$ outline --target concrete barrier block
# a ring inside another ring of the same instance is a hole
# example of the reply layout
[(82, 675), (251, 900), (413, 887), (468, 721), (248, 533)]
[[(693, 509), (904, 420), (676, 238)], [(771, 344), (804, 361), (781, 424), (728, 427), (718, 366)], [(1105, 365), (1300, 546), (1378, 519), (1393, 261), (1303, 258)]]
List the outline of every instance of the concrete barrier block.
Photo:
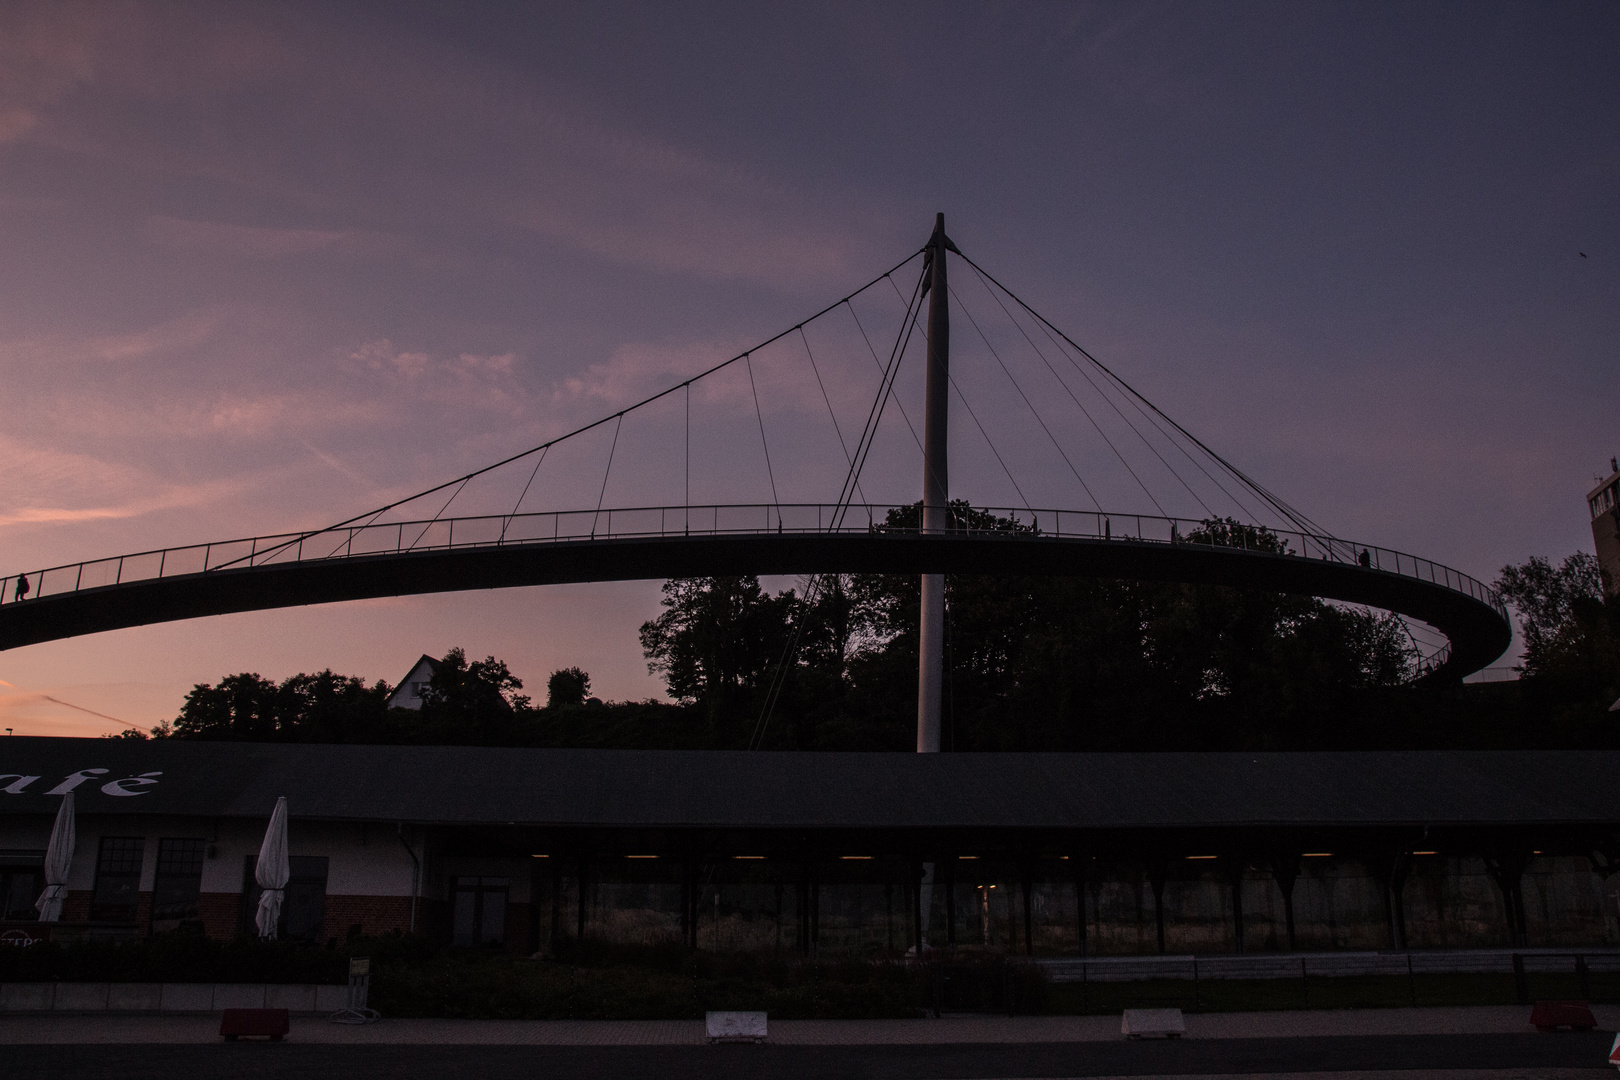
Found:
[(762, 1011), (708, 1011), (706, 1015), (706, 1036), (709, 1042), (746, 1042), (763, 1043), (767, 1037), (767, 1014)]
[(53, 1007), (55, 983), (7, 983), (0, 986), (0, 1011), (15, 1012), (48, 1011)]
[(312, 985), (284, 985), (272, 984), (267, 987), (265, 1007), (285, 1009), (291, 1012), (311, 1012), (315, 1010), (316, 988)]
[(71, 983), (65, 982), (57, 984), (53, 1010), (78, 1012), (83, 1011), (104, 1011), (108, 1008), (109, 983)]
[(321, 1013), (330, 1013), (346, 1008), (348, 1004), (348, 987), (344, 985), (320, 985), (315, 987), (315, 998), (314, 1011)]
[(1179, 1038), (1185, 1034), (1185, 1022), (1180, 1008), (1165, 1009), (1127, 1009), (1122, 1012), (1122, 1034), (1130, 1039), (1149, 1038)]
[(215, 984), (212, 1009), (218, 1011), (230, 1008), (239, 1009), (260, 1009), (265, 1007), (266, 994), (267, 988), (265, 984)]
[(158, 1011), (161, 1006), (161, 984), (131, 983), (115, 983), (110, 985), (107, 997), (107, 1006), (108, 1010), (129, 1011)]

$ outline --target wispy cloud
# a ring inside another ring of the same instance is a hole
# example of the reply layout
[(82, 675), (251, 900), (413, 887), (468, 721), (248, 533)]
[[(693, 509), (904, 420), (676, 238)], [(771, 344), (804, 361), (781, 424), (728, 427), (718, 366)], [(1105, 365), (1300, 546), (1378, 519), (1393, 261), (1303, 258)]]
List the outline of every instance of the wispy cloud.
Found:
[[(376, 203), (375, 171), (395, 197), (413, 201), (417, 223), (480, 221), (481, 227), (525, 230), (614, 263), (717, 280), (745, 279), (775, 285), (837, 282), (870, 262), (877, 238), (890, 232), (885, 216), (833, 191), (807, 190), (784, 178), (602, 118), (559, 96), (541, 80), (482, 64), (428, 39), (380, 38), (334, 20), (316, 32), (248, 10), (212, 8), (203, 19), (193, 10), (133, 4), (97, 6), (97, 18), (27, 3), (0, 23), (0, 62), (24, 73), (0, 81), (0, 139), (31, 140), (149, 172), (227, 180), (243, 191), (274, 192), (285, 205), (364, 216)], [(278, 102), (292, 129), (320, 115), (370, 131), (378, 151), (368, 168), (320, 177), (318, 161), (302, 153), (285, 159), (217, 124), (204, 141), (170, 128), (167, 118), (178, 101), (205, 117), (247, 92)], [(157, 215), (140, 228), (149, 241), (177, 251), (221, 251), (258, 259), (362, 248), (369, 241), (354, 229), (236, 223)], [(140, 138), (86, 109), (84, 87), (140, 110), (161, 107)], [(401, 149), (428, 144), (440, 148), (433, 158), (398, 157)], [(503, 148), (499, 167), (468, 166), (485, 158), (492, 140)], [(439, 195), (448, 185), (459, 193), (447, 203)]]
[(155, 216), (147, 219), (141, 230), (145, 237), (161, 247), (184, 252), (214, 251), (251, 258), (274, 258), (334, 250), (357, 250), (367, 239), (356, 229), (278, 228)]

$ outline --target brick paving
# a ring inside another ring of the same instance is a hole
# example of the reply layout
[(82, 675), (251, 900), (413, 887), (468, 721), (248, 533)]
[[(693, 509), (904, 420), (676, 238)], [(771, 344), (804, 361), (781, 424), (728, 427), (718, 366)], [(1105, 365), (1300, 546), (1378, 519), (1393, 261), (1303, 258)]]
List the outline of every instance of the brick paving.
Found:
[(1610, 1042), (1603, 1033), (1555, 1036), (1531, 1034), (1223, 1039), (1140, 1042), (1075, 1042), (1015, 1044), (644, 1046), (319, 1044), (307, 1042), (186, 1045), (35, 1045), (0, 1047), (0, 1073), (8, 1080), (317, 1080), (337, 1076), (352, 1080), (521, 1080), (641, 1080), (654, 1076), (661, 1080), (846, 1080), (1007, 1080), (1011, 1078), (1237, 1077), (1248, 1076), (1329, 1080), (1589, 1080), (1614, 1075), (1602, 1064)]
[[(533, 1021), (394, 1019), (367, 1026), (335, 1025), (320, 1017), (294, 1016), (290, 1041), (319, 1044), (602, 1046), (694, 1046), (705, 1044), (702, 1021)], [(909, 1020), (779, 1020), (770, 1022), (770, 1043), (785, 1046), (854, 1046), (970, 1044), (1046, 1044), (1122, 1041), (1118, 1015), (1077, 1017), (955, 1017)], [(1528, 1008), (1513, 1006), (1466, 1007), (1187, 1015), (1187, 1040), (1514, 1034), (1529, 1033)], [(218, 1015), (54, 1014), (0, 1014), (0, 1044), (192, 1044), (218, 1041)], [(1620, 1006), (1597, 1006), (1594, 1011), (1601, 1028), (1612, 1031), (1620, 1027)]]

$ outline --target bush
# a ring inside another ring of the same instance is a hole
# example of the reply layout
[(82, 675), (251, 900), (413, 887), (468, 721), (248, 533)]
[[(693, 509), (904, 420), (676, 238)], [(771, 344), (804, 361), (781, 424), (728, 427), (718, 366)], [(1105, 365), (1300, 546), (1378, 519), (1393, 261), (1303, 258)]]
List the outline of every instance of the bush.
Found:
[[(558, 960), (530, 961), (502, 951), (441, 947), (418, 937), (355, 938), (334, 949), (296, 942), (264, 942), (245, 937), (224, 943), (194, 935), (169, 934), (128, 941), (43, 942), (26, 948), (0, 949), (0, 982), (136, 982), (345, 983), (350, 955), (372, 958), (371, 1005), (388, 1016), (499, 1019), (681, 1019), (701, 1017), (708, 1010), (763, 1010), (778, 1018), (907, 1018), (921, 1016), (940, 996), (943, 961), (917, 965), (853, 960), (815, 963), (766, 954), (709, 954), (689, 951), (678, 941), (631, 945), (589, 939), (559, 943)], [(959, 954), (950, 961), (947, 1007), (1004, 1009), (1006, 988), (1012, 988), (1018, 1012), (1038, 1011), (1045, 1003), (1045, 984), (1037, 968)]]
[[(222, 942), (191, 934), (164, 934), (136, 940), (41, 942), (27, 947), (0, 950), (0, 982), (234, 982), (257, 983), (344, 983), (347, 976), (347, 953), (297, 942), (264, 942), (248, 937)], [(350, 946), (364, 943), (359, 939)]]
[(678, 946), (617, 946), (588, 940), (559, 950), (572, 962), (519, 960), (503, 953), (445, 949), (423, 962), (390, 961), (373, 965), (372, 1004), (389, 1016), (524, 1019), (694, 1019), (713, 1009), (760, 1009), (780, 1018), (880, 1018), (921, 1016), (926, 984), (917, 971), (894, 965), (789, 963), (772, 957), (694, 955)]

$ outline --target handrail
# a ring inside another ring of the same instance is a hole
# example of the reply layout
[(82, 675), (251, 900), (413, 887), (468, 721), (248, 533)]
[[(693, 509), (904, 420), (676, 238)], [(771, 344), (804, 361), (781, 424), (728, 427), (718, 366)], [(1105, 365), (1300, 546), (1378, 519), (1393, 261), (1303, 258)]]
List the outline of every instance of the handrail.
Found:
[[(891, 511), (910, 509), (901, 504), (855, 504), (845, 507), (842, 526), (830, 527), (832, 503), (750, 504), (628, 507), (609, 510), (546, 511), (347, 526), (317, 534), (286, 533), (151, 550), (97, 560), (89, 560), (0, 577), (0, 605), (23, 604), (85, 590), (199, 573), (214, 574), (268, 565), (439, 551), (676, 536), (894, 532), (918, 531), (880, 524)], [(1192, 544), (1244, 549), (1251, 538), (1269, 538), (1256, 554), (1333, 561), (1436, 584), (1488, 605), (1506, 621), (1508, 610), (1498, 594), (1483, 582), (1444, 565), (1406, 553), (1320, 534), (1239, 525), (1226, 530), (1221, 542), (1208, 537), (1209, 523), (1198, 519), (1072, 510), (985, 507), (974, 509), (1016, 524), (980, 531), (958, 521), (949, 532), (1002, 537), (1009, 540), (1086, 539), (1117, 543)], [(28, 579), (27, 597), (17, 597), (18, 580)]]

